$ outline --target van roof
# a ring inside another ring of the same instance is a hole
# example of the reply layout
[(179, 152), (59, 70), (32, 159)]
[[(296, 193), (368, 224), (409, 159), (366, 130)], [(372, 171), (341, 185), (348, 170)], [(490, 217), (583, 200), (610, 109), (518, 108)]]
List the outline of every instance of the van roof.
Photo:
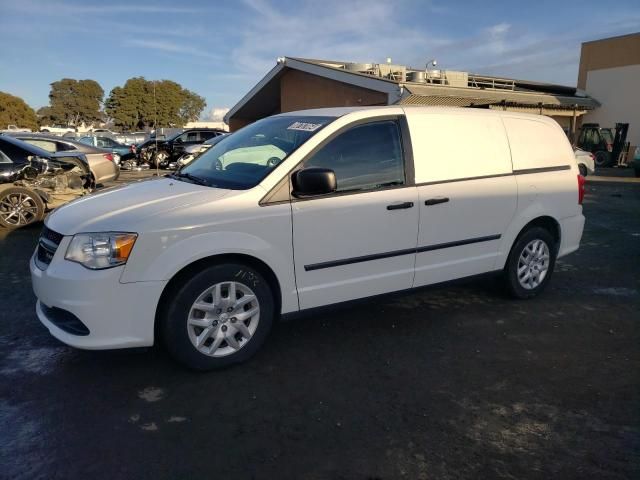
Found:
[(534, 119), (546, 123), (556, 124), (556, 121), (544, 115), (497, 110), (463, 107), (427, 106), (389, 105), (387, 106), (338, 107), (313, 109), (287, 112), (279, 114), (279, 116), (291, 116), (295, 115), (312, 116), (340, 117), (357, 112), (368, 111), (372, 114), (383, 114), (389, 110), (397, 110), (400, 108), (409, 116), (416, 113), (432, 112), (471, 115), (493, 115), (502, 117)]

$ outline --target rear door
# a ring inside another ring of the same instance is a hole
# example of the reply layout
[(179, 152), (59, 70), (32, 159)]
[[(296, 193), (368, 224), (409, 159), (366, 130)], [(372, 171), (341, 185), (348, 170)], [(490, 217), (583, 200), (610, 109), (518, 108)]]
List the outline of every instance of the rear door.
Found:
[(305, 309), (388, 292), (410, 288), (413, 277), (418, 219), (417, 192), (412, 180), (411, 168), (404, 154), (400, 125), (397, 117), (351, 126), (336, 135), (304, 162), (304, 166), (331, 168), (336, 174), (338, 191), (333, 194), (292, 201), (294, 257), (296, 280), (301, 308)]
[(499, 116), (477, 111), (462, 111), (458, 113), (432, 111), (408, 116), (414, 152), (416, 183), (419, 195), (420, 222), (417, 246), (415, 287), (460, 278), (493, 270), (500, 245), (500, 240), (514, 216), (517, 206), (517, 185), (512, 173), (511, 157), (504, 127)]

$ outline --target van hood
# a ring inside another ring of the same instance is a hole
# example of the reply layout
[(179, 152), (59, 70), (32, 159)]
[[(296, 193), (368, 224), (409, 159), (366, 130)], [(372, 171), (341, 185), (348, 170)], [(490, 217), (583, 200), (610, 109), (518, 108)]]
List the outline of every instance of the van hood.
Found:
[(140, 232), (144, 227), (144, 223), (153, 217), (193, 205), (209, 204), (230, 194), (235, 191), (203, 186), (167, 178), (143, 181), (103, 190), (103, 191), (79, 198), (55, 210), (45, 221), (48, 228), (64, 235), (71, 235), (84, 232), (119, 231)]

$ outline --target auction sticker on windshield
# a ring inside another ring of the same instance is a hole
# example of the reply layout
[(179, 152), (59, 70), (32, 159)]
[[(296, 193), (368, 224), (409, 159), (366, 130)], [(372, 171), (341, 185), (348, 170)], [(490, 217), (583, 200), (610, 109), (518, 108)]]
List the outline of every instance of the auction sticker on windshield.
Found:
[(322, 124), (311, 123), (301, 122), (294, 122), (286, 129), (291, 130), (296, 130), (313, 132), (322, 126)]

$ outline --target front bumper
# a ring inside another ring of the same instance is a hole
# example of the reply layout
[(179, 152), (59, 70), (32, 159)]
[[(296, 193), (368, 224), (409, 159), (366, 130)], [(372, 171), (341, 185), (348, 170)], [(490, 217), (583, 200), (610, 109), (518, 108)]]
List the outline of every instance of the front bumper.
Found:
[[(103, 270), (89, 270), (76, 263), (64, 260), (64, 256), (70, 237), (65, 237), (61, 243), (48, 267), (44, 271), (37, 267), (32, 256), (30, 264), (33, 289), (37, 299), (36, 312), (39, 319), (57, 339), (71, 346), (84, 349), (109, 349), (151, 346), (154, 342), (154, 328), (156, 308), (166, 281), (120, 283), (120, 277), (124, 266)], [(69, 312), (88, 328), (89, 333), (82, 335), (72, 334), (56, 325), (56, 319), (51, 317), (51, 311), (58, 309)]]

